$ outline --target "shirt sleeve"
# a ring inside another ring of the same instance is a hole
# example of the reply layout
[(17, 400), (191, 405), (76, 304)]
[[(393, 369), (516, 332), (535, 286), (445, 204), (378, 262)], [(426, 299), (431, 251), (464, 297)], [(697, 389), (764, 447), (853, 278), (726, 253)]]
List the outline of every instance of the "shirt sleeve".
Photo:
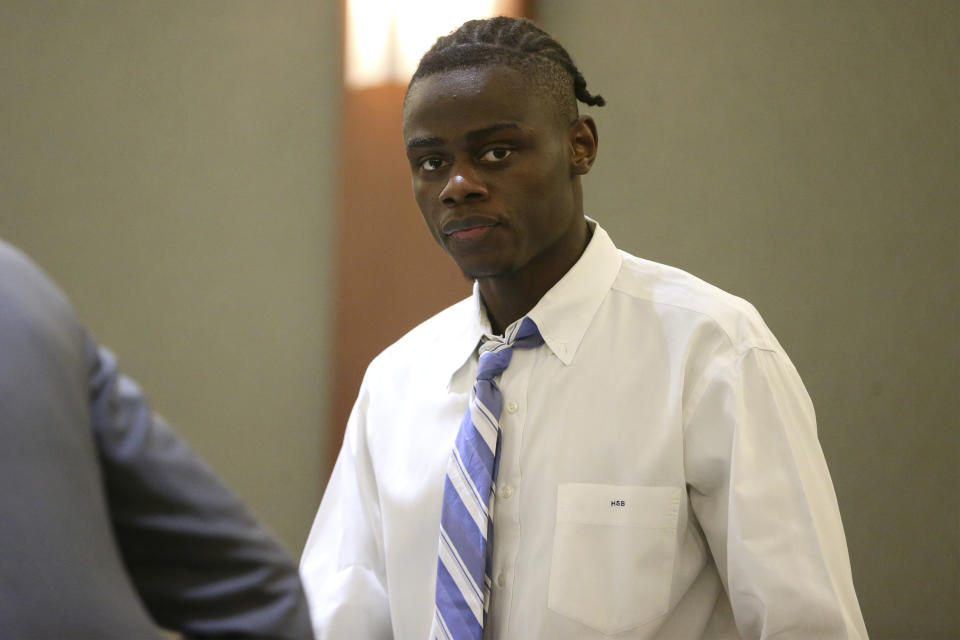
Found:
[(847, 549), (835, 493), (818, 439), (813, 405), (792, 364), (782, 351), (752, 348), (705, 374), (686, 419), (685, 460), (692, 508), (703, 529), (729, 597), (739, 631), (746, 640), (772, 638), (867, 639), (867, 635), (853, 585)]
[(300, 568), (310, 604), (314, 632), (318, 639), (363, 638), (374, 640), (393, 638), (382, 550), (383, 539), (376, 481), (365, 436), (369, 394), (365, 380), (348, 422), (342, 447), (326, 489), (303, 553)]
[(151, 615), (163, 626), (194, 638), (214, 637), (300, 639), (311, 637), (308, 610), (296, 565), (234, 495), (222, 485), (210, 469), (151, 411), (138, 385), (118, 372), (114, 356), (88, 339), (89, 397), (92, 424), (116, 537), (127, 571)]

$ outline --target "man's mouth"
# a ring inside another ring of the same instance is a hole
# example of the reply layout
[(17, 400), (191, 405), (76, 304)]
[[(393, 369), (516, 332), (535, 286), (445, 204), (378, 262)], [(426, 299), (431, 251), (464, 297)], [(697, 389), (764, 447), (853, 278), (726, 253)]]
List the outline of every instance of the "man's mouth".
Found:
[(491, 227), (489, 226), (479, 226), (459, 230), (449, 234), (449, 236), (458, 239), (474, 239), (486, 233)]
[(495, 220), (487, 217), (477, 216), (470, 216), (463, 218), (449, 220), (442, 225), (441, 232), (444, 236), (452, 237), (458, 239), (473, 239), (481, 236), (498, 223)]

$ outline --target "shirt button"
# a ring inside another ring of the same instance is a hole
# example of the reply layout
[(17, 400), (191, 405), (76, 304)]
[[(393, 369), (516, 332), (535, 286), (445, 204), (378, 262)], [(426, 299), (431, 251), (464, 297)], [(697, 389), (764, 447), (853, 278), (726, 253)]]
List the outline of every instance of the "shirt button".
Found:
[(513, 488), (508, 485), (501, 487), (499, 492), (501, 499), (509, 499), (513, 494)]
[(505, 574), (501, 573), (497, 576), (496, 580), (497, 586), (503, 588), (506, 584), (506, 579)]
[(513, 401), (512, 401), (508, 403), (507, 408), (508, 413), (512, 414), (514, 413), (518, 410), (519, 406), (517, 402)]

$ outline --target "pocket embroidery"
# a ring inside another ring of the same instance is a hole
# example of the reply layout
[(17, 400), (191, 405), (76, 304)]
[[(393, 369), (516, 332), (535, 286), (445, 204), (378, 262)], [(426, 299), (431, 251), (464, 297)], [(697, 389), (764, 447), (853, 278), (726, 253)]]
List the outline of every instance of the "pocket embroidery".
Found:
[(657, 487), (580, 484), (563, 484), (558, 487), (556, 523), (548, 598), (548, 608), (606, 634), (617, 633), (654, 620), (668, 611), (676, 545), (676, 533), (682, 490), (675, 487)]

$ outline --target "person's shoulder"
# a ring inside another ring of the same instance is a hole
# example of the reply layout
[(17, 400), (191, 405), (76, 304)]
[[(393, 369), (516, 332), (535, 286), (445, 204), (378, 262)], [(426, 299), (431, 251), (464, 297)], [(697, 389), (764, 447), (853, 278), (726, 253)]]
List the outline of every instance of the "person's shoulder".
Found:
[(73, 317), (73, 312), (70, 303), (66, 296), (47, 274), (27, 254), (0, 238), (0, 306), (6, 310), (9, 316), (27, 316), (35, 319), (40, 316)]
[(682, 314), (691, 314), (717, 326), (729, 339), (732, 345), (739, 350), (756, 347), (778, 351), (779, 345), (754, 306), (746, 300), (709, 283), (679, 268), (640, 258), (622, 251), (622, 266), (612, 288), (622, 294), (663, 309), (670, 309)]
[(3, 282), (27, 279), (33, 280), (46, 279), (40, 269), (24, 252), (0, 238), (0, 270), (3, 274)]
[[(88, 355), (86, 333), (66, 296), (47, 274), (23, 252), (4, 241), (0, 241), (0, 351), (10, 366), (9, 370), (18, 372), (17, 384), (31, 387), (31, 401), (46, 401), (52, 397), (57, 402), (62, 401), (60, 382), (68, 380), (77, 388), (85, 386)], [(8, 377), (0, 382), (0, 395), (10, 393), (12, 380)], [(25, 396), (15, 398), (17, 402), (26, 402)]]
[(369, 366), (371, 370), (383, 368), (392, 369), (404, 363), (422, 361), (424, 354), (436, 354), (455, 349), (465, 329), (472, 325), (476, 304), (472, 297), (467, 297), (443, 310), (420, 323), (382, 351), (373, 359)]

